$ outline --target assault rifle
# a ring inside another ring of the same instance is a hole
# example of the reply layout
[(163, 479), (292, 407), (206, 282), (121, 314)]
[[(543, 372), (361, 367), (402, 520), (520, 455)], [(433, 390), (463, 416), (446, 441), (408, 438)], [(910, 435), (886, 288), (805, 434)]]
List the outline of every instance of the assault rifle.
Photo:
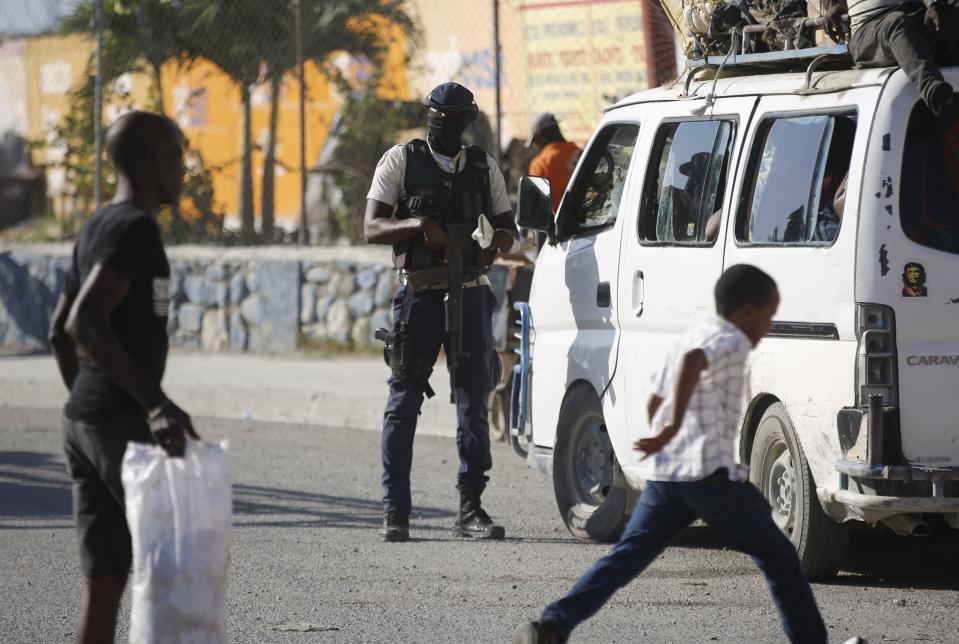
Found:
[(450, 373), (451, 395), (450, 402), (455, 404), (456, 378), (456, 371), (461, 360), (469, 357), (463, 348), (462, 326), (464, 279), (463, 223), (469, 221), (463, 209), (457, 208), (447, 220), (445, 254), (448, 276), (448, 290), (445, 300), (448, 361)]

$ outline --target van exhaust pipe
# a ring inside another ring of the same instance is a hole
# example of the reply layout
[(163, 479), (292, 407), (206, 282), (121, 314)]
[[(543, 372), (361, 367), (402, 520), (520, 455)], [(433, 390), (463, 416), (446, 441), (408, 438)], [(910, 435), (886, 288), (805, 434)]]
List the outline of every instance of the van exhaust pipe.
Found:
[(931, 531), (928, 525), (923, 519), (921, 514), (899, 514), (883, 519), (882, 522), (900, 536), (929, 536)]

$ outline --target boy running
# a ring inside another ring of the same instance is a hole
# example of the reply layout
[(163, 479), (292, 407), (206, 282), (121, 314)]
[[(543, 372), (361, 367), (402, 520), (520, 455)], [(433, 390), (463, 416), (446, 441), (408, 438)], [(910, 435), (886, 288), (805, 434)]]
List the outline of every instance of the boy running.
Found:
[(715, 286), (717, 316), (681, 337), (652, 381), (652, 394), (647, 405), (653, 436), (639, 439), (633, 446), (651, 460), (645, 487), (619, 542), (575, 583), (567, 595), (546, 607), (539, 620), (519, 627), (513, 644), (541, 644), (565, 642), (575, 627), (596, 613), (615, 592), (641, 573), (694, 519), (701, 518), (739, 549), (752, 557), (764, 573), (789, 641), (813, 644), (827, 641), (826, 629), (792, 543), (774, 524), (768, 506), (758, 490), (748, 482), (748, 468), (736, 463), (734, 443), (741, 419), (745, 364), (749, 353), (770, 329), (781, 298), (773, 278), (751, 265), (735, 265), (724, 272)]

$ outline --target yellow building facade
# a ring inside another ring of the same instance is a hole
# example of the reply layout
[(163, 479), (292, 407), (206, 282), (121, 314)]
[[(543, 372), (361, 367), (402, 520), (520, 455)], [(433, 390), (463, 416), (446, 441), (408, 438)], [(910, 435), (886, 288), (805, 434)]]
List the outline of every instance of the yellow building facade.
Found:
[[(607, 103), (651, 85), (649, 49), (645, 38), (648, 0), (499, 0), (502, 123), (499, 142), (505, 147), (512, 139), (524, 140), (530, 116), (540, 111), (555, 112), (568, 139), (583, 143), (588, 138)], [(480, 108), (494, 123), (496, 106), (496, 57), (494, 52), (492, 3), (469, 0), (408, 0), (418, 31), (418, 46), (408, 58), (406, 39), (390, 31), (390, 47), (381, 94), (386, 98), (422, 100), (433, 86), (449, 80), (459, 81), (474, 91)], [(227, 225), (237, 226), (240, 169), (242, 108), (239, 87), (211, 62), (200, 60), (190, 64), (168, 63), (161, 73), (164, 110), (182, 127), (191, 149), (213, 176), (215, 209), (227, 216)], [(0, 42), (0, 82), (6, 82), (8, 98), (0, 101), (0, 133), (10, 128), (35, 141), (49, 141), (50, 132), (70, 112), (70, 93), (81, 81), (94, 47), (91, 40), (80, 36), (49, 35)], [(293, 71), (285, 76), (279, 94), (275, 181), (275, 213), (277, 226), (294, 229), (299, 220), (300, 176), (299, 84)], [(308, 167), (314, 165), (342, 99), (333, 84), (315, 64), (306, 65), (306, 151)], [(254, 210), (259, 220), (265, 150), (268, 139), (272, 97), (268, 81), (252, 86), (252, 115)], [(145, 75), (128, 75), (109, 86), (104, 119), (108, 124), (123, 109), (152, 106), (152, 82)], [(359, 81), (369, 69), (344, 54), (331, 60), (347, 78)], [(51, 196), (56, 198), (68, 190), (63, 174), (52, 169), (47, 176)], [(55, 163), (64, 152), (51, 145), (34, 156), (39, 163)]]

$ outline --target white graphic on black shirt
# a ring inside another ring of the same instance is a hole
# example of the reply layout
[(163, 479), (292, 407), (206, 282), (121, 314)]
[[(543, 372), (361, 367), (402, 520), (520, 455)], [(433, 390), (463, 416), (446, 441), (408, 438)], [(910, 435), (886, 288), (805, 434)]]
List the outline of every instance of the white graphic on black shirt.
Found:
[(153, 309), (156, 316), (163, 317), (168, 317), (169, 313), (169, 298), (170, 282), (169, 278), (153, 278)]

